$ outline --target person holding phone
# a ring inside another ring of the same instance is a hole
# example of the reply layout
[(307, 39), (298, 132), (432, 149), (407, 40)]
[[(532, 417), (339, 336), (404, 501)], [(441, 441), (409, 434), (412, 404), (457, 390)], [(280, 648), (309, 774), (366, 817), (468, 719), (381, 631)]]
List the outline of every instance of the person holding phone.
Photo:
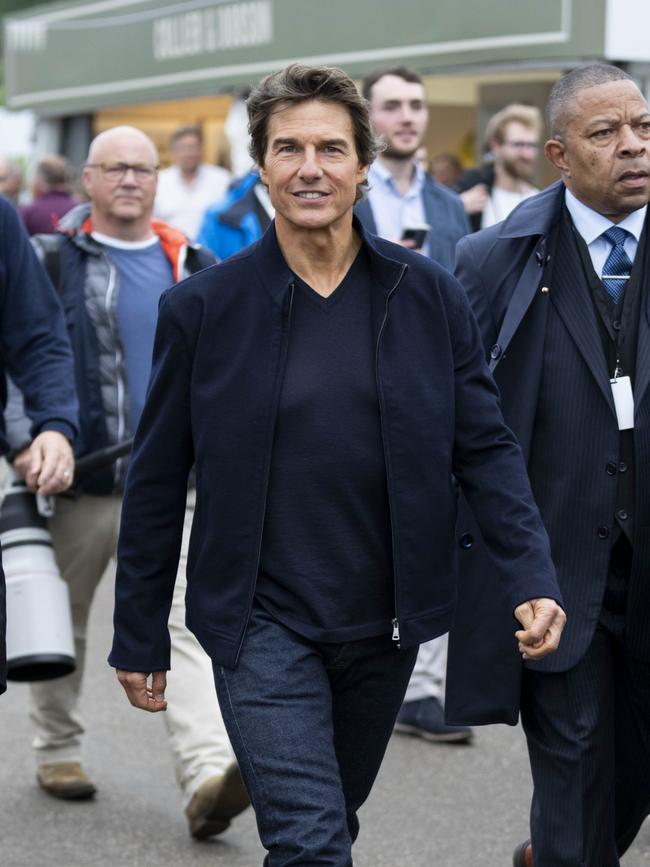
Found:
[(470, 229), (460, 196), (434, 181), (416, 157), (427, 129), (428, 110), (422, 78), (415, 72), (402, 66), (372, 72), (363, 80), (362, 91), (369, 104), (371, 121), (374, 131), (383, 140), (384, 148), (370, 167), (368, 177), (369, 191), (365, 200), (357, 204), (356, 212), (364, 227), (380, 236), (417, 250), (450, 270), (454, 267), (456, 244)]
[[(368, 171), (369, 191), (366, 198), (357, 204), (355, 211), (365, 228), (383, 237), (420, 252), (450, 270), (454, 267), (456, 243), (471, 230), (461, 200), (457, 194), (439, 184), (425, 171), (417, 157), (428, 124), (428, 111), (423, 82), (417, 73), (403, 66), (371, 72), (363, 81), (362, 92), (369, 103), (371, 123), (376, 134), (382, 138), (385, 146)], [(443, 708), (448, 639), (444, 635), (422, 645), (396, 728), (400, 731), (422, 737), (431, 742), (469, 742), (472, 738), (472, 729), (462, 726), (450, 726), (445, 723)]]

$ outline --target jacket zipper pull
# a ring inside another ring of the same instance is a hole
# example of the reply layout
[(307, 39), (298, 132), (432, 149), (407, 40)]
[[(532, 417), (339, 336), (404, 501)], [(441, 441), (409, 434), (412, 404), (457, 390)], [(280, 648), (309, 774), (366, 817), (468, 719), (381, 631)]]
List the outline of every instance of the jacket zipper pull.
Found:
[(399, 642), (400, 640), (399, 622), (396, 618), (392, 620), (392, 629), (393, 627), (392, 636), (392, 641)]

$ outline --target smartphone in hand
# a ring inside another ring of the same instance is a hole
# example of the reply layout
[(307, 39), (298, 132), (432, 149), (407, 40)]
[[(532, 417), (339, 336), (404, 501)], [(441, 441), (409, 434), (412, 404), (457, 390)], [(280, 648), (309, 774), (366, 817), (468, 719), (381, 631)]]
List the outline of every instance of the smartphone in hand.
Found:
[(401, 238), (402, 241), (406, 240), (413, 241), (416, 249), (421, 249), (423, 246), (429, 233), (431, 227), (427, 224), (421, 224), (419, 225), (413, 225), (404, 227)]

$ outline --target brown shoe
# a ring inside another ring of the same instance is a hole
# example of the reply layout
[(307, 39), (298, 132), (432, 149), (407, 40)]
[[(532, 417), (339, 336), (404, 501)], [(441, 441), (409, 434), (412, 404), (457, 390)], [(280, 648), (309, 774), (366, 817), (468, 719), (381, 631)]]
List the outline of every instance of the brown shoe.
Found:
[(513, 867), (533, 867), (532, 848), (531, 840), (527, 840), (520, 844), (515, 850), (513, 856)]
[(250, 801), (237, 765), (233, 762), (223, 775), (211, 777), (202, 784), (194, 794), (185, 810), (189, 825), (190, 834), (197, 840), (220, 834), (228, 828), (231, 820), (249, 806)]
[(88, 777), (78, 762), (66, 762), (64, 763), (47, 763), (38, 766), (36, 775), (39, 785), (50, 795), (62, 799), (83, 800), (92, 798), (96, 792), (96, 787)]

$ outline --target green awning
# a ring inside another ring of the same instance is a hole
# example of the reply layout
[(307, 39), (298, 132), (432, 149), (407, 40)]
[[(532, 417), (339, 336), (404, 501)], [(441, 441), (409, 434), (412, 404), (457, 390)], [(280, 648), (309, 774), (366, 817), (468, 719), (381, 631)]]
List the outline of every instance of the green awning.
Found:
[(294, 60), (317, 64), (339, 65), (356, 76), (376, 66), (403, 63), (425, 72), (459, 70), (492, 64), (549, 62), (603, 56), (606, 0), (550, 0), (514, 3), (497, 0), (411, 0), (387, 3), (362, 0), (188, 0), (179, 3), (156, 0), (100, 0), (42, 6), (5, 20), (5, 74), (7, 105), (12, 108), (30, 108), (46, 114), (67, 114), (92, 111), (100, 106), (205, 95), (248, 84)]

